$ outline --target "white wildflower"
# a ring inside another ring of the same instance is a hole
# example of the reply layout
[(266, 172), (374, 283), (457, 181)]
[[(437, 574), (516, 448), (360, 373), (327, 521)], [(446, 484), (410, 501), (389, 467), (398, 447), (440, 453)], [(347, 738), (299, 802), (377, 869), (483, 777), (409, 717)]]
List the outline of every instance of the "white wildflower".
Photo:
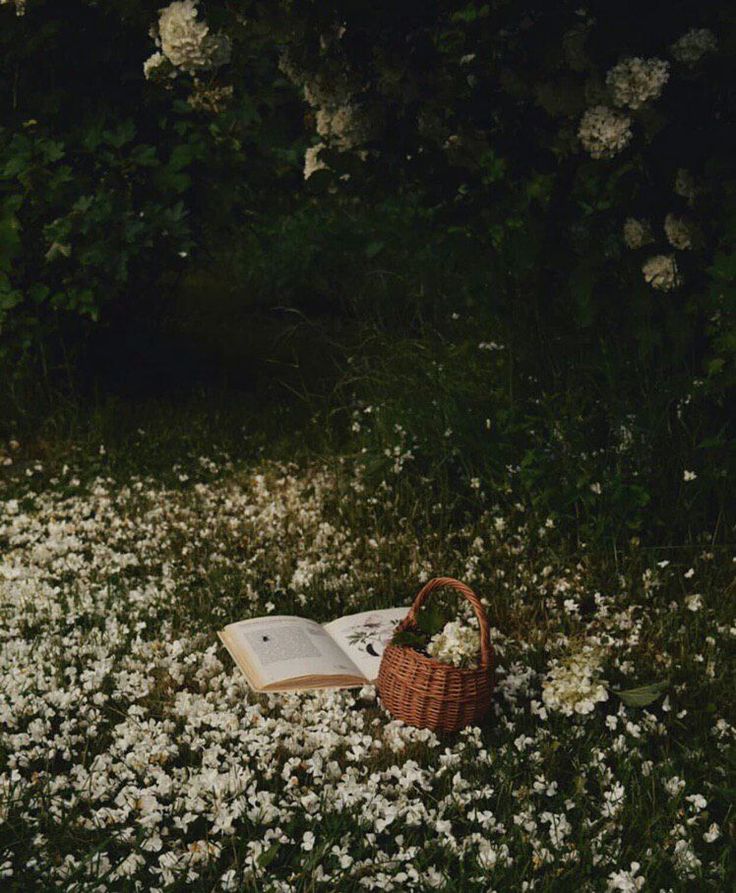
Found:
[(624, 222), (623, 229), (623, 235), (624, 241), (627, 247), (633, 250), (638, 249), (654, 241), (650, 223), (646, 220), (642, 220), (630, 217)]
[(685, 781), (678, 776), (672, 776), (663, 783), (666, 791), (673, 798), (678, 796), (681, 791), (685, 788)]
[(604, 791), (604, 801), (601, 810), (601, 815), (605, 818), (614, 818), (623, 808), (625, 793), (625, 788), (620, 782), (616, 782), (610, 790)]
[(595, 159), (612, 158), (626, 147), (632, 138), (631, 119), (628, 115), (604, 105), (597, 105), (587, 110), (581, 120), (578, 132), (578, 136), (585, 150)]
[(636, 893), (644, 887), (645, 882), (645, 878), (637, 875), (641, 866), (639, 862), (632, 862), (628, 871), (624, 870), (613, 872), (608, 876), (608, 888), (609, 893), (613, 891), (621, 891), (621, 893)]
[(302, 841), (301, 846), (302, 850), (309, 852), (313, 849), (315, 842), (315, 835), (310, 831), (305, 831), (302, 837)]
[(701, 794), (692, 794), (694, 795), (689, 795), (684, 799), (688, 802), (692, 804), (693, 809), (697, 812), (704, 810), (707, 806), (707, 801), (705, 797)]
[(669, 77), (669, 63), (659, 59), (643, 59), (639, 57), (631, 57), (620, 62), (607, 72), (606, 81), (611, 90), (615, 105), (635, 110), (640, 108), (648, 101), (659, 97)]
[(706, 843), (712, 843), (721, 837), (721, 833), (718, 823), (712, 822), (707, 831), (703, 834), (703, 838)]
[(681, 284), (681, 278), (679, 274), (676, 261), (673, 255), (655, 255), (647, 260), (641, 268), (646, 282), (658, 291), (669, 291)]
[(110, 876), (110, 880), (118, 880), (131, 877), (137, 872), (139, 868), (145, 865), (145, 859), (139, 854), (135, 853), (131, 853), (126, 856), (112, 872)]
[(686, 597), (685, 601), (685, 605), (688, 610), (694, 613), (700, 611), (703, 605), (702, 598), (701, 594), (693, 594)]
[(688, 470), (684, 470), (683, 475), (683, 480), (686, 482), (690, 482), (696, 479), (698, 475), (694, 471)]
[(477, 857), (478, 864), (484, 869), (488, 871), (492, 870), (495, 866), (498, 860), (498, 853), (495, 847), (487, 840), (481, 840), (479, 846)]
[(690, 841), (682, 838), (676, 841), (673, 856), (673, 861), (677, 872), (680, 877), (690, 879), (695, 877), (702, 864), (696, 855)]
[(678, 61), (687, 64), (696, 64), (704, 55), (717, 51), (717, 39), (711, 30), (704, 28), (700, 29), (692, 28), (671, 45), (672, 56)]

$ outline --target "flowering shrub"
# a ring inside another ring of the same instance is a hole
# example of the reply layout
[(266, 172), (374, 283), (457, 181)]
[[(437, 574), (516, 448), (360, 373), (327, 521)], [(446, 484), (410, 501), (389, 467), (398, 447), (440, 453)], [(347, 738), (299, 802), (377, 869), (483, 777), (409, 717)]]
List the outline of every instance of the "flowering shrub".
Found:
[(146, 78), (175, 77), (178, 69), (191, 75), (216, 69), (228, 63), (230, 59), (231, 48), (229, 39), (224, 34), (211, 34), (207, 23), (198, 19), (196, 0), (176, 0), (160, 11), (158, 22), (151, 28), (151, 36), (160, 49), (144, 62), (143, 69)]

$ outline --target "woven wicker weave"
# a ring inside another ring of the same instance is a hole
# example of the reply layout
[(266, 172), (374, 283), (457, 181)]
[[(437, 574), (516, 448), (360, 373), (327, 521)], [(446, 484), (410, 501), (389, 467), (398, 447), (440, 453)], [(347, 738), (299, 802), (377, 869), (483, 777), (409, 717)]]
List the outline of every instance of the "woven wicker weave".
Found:
[(452, 578), (440, 577), (429, 581), (418, 593), (406, 617), (396, 629), (401, 631), (417, 627), (417, 613), (430, 593), (445, 586), (455, 589), (471, 603), (479, 623), (481, 648), (480, 666), (476, 669), (460, 668), (445, 664), (422, 654), (410, 647), (390, 644), (385, 648), (380, 667), (377, 684), (381, 702), (392, 715), (414, 726), (439, 731), (457, 731), (468, 725), (477, 724), (489, 710), (493, 685), (493, 669), (494, 659), (487, 616), (478, 596), (466, 585)]

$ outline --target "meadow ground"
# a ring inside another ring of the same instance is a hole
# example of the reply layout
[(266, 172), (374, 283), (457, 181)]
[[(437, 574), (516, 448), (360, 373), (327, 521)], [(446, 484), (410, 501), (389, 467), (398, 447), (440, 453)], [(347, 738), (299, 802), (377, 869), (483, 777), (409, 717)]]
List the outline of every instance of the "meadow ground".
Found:
[[(731, 890), (736, 883), (736, 763), (734, 551), (707, 541), (679, 549), (569, 550), (553, 524), (473, 487), (451, 502), (395, 477), (369, 481), (352, 460), (282, 462), (212, 450), (163, 460), (152, 473), (143, 458), (156, 449), (143, 429), (121, 460), (100, 443), (41, 456), (9, 446), (0, 484), (0, 880), (4, 889), (123, 890), (579, 890)], [(295, 613), (321, 620), (369, 607), (409, 603), (420, 582), (439, 573), (466, 579), (486, 600), (498, 657), (497, 686), (490, 718), (484, 726), (445, 738), (404, 726), (383, 713), (371, 687), (350, 692), (259, 696), (251, 694), (214, 633), (229, 621), (269, 613)], [(648, 706), (627, 706), (615, 692), (666, 680), (667, 689)]]

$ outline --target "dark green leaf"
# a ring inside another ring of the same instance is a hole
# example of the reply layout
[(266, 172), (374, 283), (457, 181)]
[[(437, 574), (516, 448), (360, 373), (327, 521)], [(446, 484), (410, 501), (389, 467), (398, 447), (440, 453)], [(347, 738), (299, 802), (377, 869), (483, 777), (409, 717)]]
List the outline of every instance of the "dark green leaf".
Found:
[(428, 643), (428, 635), (414, 630), (405, 630), (395, 633), (392, 639), (392, 644), (420, 649), (423, 650)]
[(658, 682), (626, 690), (620, 690), (612, 689), (613, 693), (616, 694), (625, 705), (631, 707), (645, 707), (652, 703), (663, 694), (669, 684), (669, 680)]

